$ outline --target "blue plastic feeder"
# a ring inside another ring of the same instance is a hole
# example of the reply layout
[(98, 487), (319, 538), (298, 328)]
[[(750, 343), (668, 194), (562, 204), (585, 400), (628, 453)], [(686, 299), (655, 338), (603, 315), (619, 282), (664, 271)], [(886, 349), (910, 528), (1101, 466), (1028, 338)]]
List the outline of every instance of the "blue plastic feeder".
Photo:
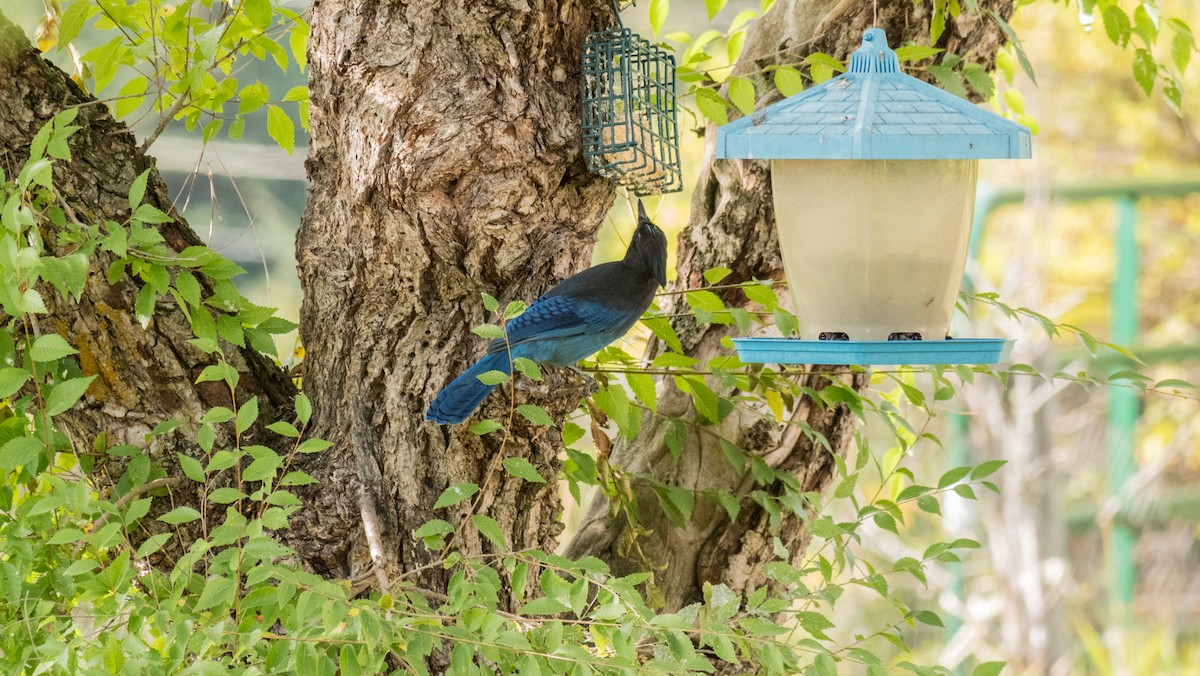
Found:
[(1013, 341), (994, 339), (946, 340), (966, 261), (979, 159), (1031, 157), (1029, 130), (906, 74), (880, 28), (865, 32), (862, 45), (852, 56), (849, 71), (718, 129), (716, 157), (770, 160), (777, 226), (784, 264), (801, 330), (800, 339), (776, 338), (734, 339), (741, 360), (747, 362), (887, 364), (996, 363), (1007, 358)]

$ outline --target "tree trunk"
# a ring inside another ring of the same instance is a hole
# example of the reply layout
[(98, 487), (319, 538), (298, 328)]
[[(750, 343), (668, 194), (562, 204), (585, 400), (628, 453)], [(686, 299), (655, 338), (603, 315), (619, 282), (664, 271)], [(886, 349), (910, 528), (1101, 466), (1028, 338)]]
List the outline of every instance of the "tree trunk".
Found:
[[(296, 545), (306, 558), (336, 575), (357, 575), (369, 566), (372, 554), (363, 533), (363, 518), (379, 525), (378, 560), (388, 578), (428, 565), (434, 558), (411, 533), (434, 516), (458, 524), (469, 512), (471, 500), (441, 511), (430, 508), (446, 487), (468, 481), (482, 487), (471, 513), (488, 514), (500, 524), (513, 549), (553, 549), (561, 528), (556, 480), (562, 438), (551, 428), (529, 426), (512, 413), (508, 396), (493, 395), (483, 406), (484, 415), (511, 423), (509, 432), (478, 437), (464, 425), (442, 427), (423, 421), (423, 412), (436, 393), (484, 351), (485, 343), (468, 329), (486, 320), (480, 294), (530, 301), (557, 281), (588, 266), (596, 232), (613, 199), (613, 187), (587, 172), (580, 152), (579, 51), (586, 33), (613, 25), (612, 5), (604, 0), (457, 1), (319, 0), (313, 4), (310, 61), (312, 143), (307, 167), (312, 188), (296, 246), (303, 291), (302, 336), (306, 349), (305, 388), (314, 401), (315, 432), (334, 442), (320, 477), (325, 480), (296, 525), (310, 540)], [(520, 401), (541, 404), (558, 420), (575, 408), (585, 389), (585, 379), (562, 371), (517, 396)], [(498, 463), (508, 456), (528, 459), (548, 481), (534, 484), (505, 474)], [(491, 553), (493, 546), (466, 527), (453, 543), (467, 555)], [(443, 588), (447, 571), (434, 567), (408, 579), (433, 588)]]
[[(777, 529), (771, 529), (769, 515), (751, 500), (743, 500), (735, 524), (718, 504), (698, 496), (689, 528), (673, 528), (649, 488), (634, 488), (642, 527), (652, 533), (639, 539), (640, 554), (632, 555), (628, 544), (635, 536), (622, 515), (612, 516), (605, 496), (597, 495), (568, 551), (569, 556), (596, 555), (619, 572), (655, 568), (655, 582), (668, 609), (700, 600), (704, 583), (723, 583), (744, 594), (765, 583), (760, 566), (774, 558), (774, 537), (778, 537), (796, 565), (803, 559), (810, 538), (799, 516), (785, 517)], [(844, 454), (856, 425), (846, 408), (823, 409), (808, 399), (799, 400), (786, 426), (775, 425), (767, 412), (736, 410), (709, 434), (690, 433), (677, 462), (663, 442), (670, 416), (698, 424), (688, 397), (668, 380), (660, 385), (659, 416), (647, 416), (635, 441), (616, 445), (609, 462), (631, 474), (649, 474), (702, 495), (709, 488), (743, 495), (752, 483), (726, 461), (718, 440), (723, 437), (750, 454), (760, 455), (773, 468), (796, 476), (802, 491), (824, 492), (835, 476), (832, 452), (799, 430), (805, 423), (827, 440), (833, 453)], [(706, 155), (693, 195), (690, 220), (680, 242), (677, 289), (703, 287), (705, 270), (722, 265), (734, 270), (721, 284), (734, 284), (755, 279), (784, 279), (775, 233), (768, 161), (714, 160), (715, 127), (706, 130)], [(845, 62), (870, 26), (884, 27), (892, 46), (912, 41), (927, 45), (930, 5), (891, 0), (878, 2), (877, 13), (871, 2), (820, 0), (779, 0), (767, 14), (752, 25), (734, 73), (757, 79), (761, 108), (779, 99), (779, 94), (758, 75), (768, 64), (795, 63), (811, 52), (826, 52)], [(1005, 39), (997, 23), (964, 10), (956, 22), (951, 20), (936, 46), (990, 68)], [(688, 316), (673, 321), (686, 353), (704, 364), (725, 351), (720, 342), (733, 331), (718, 324), (699, 326)], [(1012, 0), (979, 3), (1006, 18), (1012, 14)], [(739, 291), (720, 294), (728, 307), (744, 307), (748, 301)], [(799, 384), (820, 390), (828, 381), (819, 375), (800, 376)], [(866, 377), (844, 375), (842, 380), (859, 391), (865, 389)], [(676, 296), (668, 296), (666, 312), (686, 311)], [(782, 486), (761, 487), (778, 494)]]
[[(79, 300), (62, 296), (47, 284), (39, 289), (48, 306), (46, 315), (31, 315), (29, 326), (18, 322), (15, 329), (34, 336), (57, 332), (79, 350), (78, 360), (85, 375), (97, 375), (81, 402), (55, 419), (65, 427), (77, 452), (90, 453), (97, 435), (105, 434), (107, 447), (128, 443), (143, 449), (172, 476), (179, 476), (177, 453), (200, 457), (204, 452), (195, 444), (199, 418), (212, 406), (232, 406), (229, 387), (218, 382), (196, 383), (197, 376), (215, 359), (186, 342), (193, 337), (189, 321), (171, 296), (159, 296), (153, 316), (144, 326), (133, 308), (143, 281), (127, 274), (110, 286), (106, 276), (115, 256), (99, 251), (92, 255), (86, 284)], [(23, 32), (0, 14), (0, 167), (12, 178), (29, 158), (31, 140), (42, 126), (67, 107), (79, 107), (75, 124), (81, 127), (69, 140), (73, 161), (55, 164), (54, 181), (69, 219), (88, 225), (129, 220), (129, 187), (143, 170), (151, 169), (143, 202), (155, 206), (176, 219), (157, 227), (167, 246), (177, 252), (202, 242), (173, 209), (166, 186), (154, 168), (154, 159), (140, 153), (133, 135), (92, 98), (30, 45)], [(295, 390), (287, 377), (269, 358), (253, 350), (222, 343), (223, 351), (240, 376), (238, 402), (258, 395), (264, 420), (289, 417)], [(91, 476), (100, 487), (113, 487), (129, 461), (101, 455)], [(199, 484), (179, 481), (170, 500), (155, 501), (153, 516), (180, 504), (197, 504)], [(176, 530), (185, 537), (173, 539), (163, 555), (178, 553), (174, 548), (196, 536), (200, 521)], [(48, 249), (58, 256), (67, 252), (48, 222), (41, 225)], [(146, 440), (156, 424), (173, 419), (182, 423), (179, 430)], [(136, 537), (145, 537), (170, 526), (145, 518)], [(252, 443), (270, 444), (269, 434), (252, 433)], [(232, 446), (226, 430), (218, 432), (217, 443)], [(11, 320), (0, 312), (0, 326)], [(201, 279), (206, 296), (212, 289)]]

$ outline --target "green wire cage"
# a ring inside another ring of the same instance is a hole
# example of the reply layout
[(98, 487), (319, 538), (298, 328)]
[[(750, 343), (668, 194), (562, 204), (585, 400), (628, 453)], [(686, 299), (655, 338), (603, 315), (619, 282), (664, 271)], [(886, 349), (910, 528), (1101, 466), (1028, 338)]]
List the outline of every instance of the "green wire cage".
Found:
[(642, 196), (679, 191), (682, 187), (678, 142), (674, 58), (664, 50), (652, 45), (628, 28), (620, 27), (587, 34), (582, 53), (582, 84), (583, 150), (589, 169)]

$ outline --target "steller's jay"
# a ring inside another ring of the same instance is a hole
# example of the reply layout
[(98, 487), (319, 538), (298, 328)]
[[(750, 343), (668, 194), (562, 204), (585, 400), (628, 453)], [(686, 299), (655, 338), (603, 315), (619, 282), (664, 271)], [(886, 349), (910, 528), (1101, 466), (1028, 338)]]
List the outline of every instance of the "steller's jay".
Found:
[(426, 419), (439, 424), (460, 423), (470, 416), (495, 386), (481, 383), (476, 376), (494, 370), (512, 375), (511, 359), (522, 357), (546, 366), (569, 366), (595, 353), (626, 333), (650, 305), (658, 287), (666, 284), (666, 236), (648, 217), (639, 201), (638, 225), (623, 260), (598, 265), (571, 276), (546, 292), (521, 314), (506, 324), (507, 345), (505, 339), (494, 339), (483, 357), (443, 389), (435, 398), (426, 412)]

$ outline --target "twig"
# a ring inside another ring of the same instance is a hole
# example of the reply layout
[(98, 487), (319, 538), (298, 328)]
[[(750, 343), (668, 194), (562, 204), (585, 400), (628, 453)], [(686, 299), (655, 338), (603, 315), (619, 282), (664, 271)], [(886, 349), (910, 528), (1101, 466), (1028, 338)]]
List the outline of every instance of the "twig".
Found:
[[(99, 517), (93, 524), (92, 532), (96, 532), (104, 525), (111, 514), (122, 509), (135, 499), (150, 491), (165, 487), (175, 487), (182, 483), (182, 479), (175, 477), (165, 477), (148, 482), (129, 491), (114, 503), (113, 512), (107, 512)], [(73, 556), (78, 556), (84, 545), (82, 539), (76, 546), (73, 552)]]
[(378, 516), (373, 501), (364, 488), (359, 495), (359, 503), (364, 529), (375, 574), (381, 593), (388, 593), (391, 585), (384, 569), (385, 563)]
[(171, 108), (160, 120), (154, 131), (146, 138), (138, 150), (138, 155), (145, 155), (149, 148), (165, 130), (175, 116), (191, 99), (190, 94), (182, 94), (176, 101)]

